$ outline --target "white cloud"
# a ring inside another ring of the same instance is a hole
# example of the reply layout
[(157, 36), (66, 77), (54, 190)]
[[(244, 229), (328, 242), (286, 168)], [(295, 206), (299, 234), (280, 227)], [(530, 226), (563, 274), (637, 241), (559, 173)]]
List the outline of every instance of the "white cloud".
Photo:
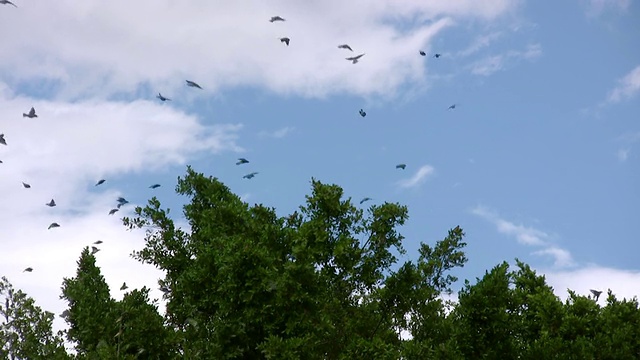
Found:
[(470, 45), (465, 49), (457, 53), (457, 56), (464, 57), (469, 56), (484, 48), (489, 46), (493, 42), (502, 36), (502, 32), (494, 32), (489, 34), (483, 35), (476, 37)]
[(291, 133), (294, 129), (294, 127), (284, 127), (277, 130), (269, 132), (270, 131), (261, 131), (258, 136), (265, 137), (270, 137), (278, 139), (282, 138)]
[(608, 98), (608, 102), (615, 103), (621, 102), (623, 100), (628, 99), (637, 94), (640, 90), (640, 64), (618, 81), (618, 85), (609, 93)]
[(515, 237), (519, 243), (530, 246), (543, 247), (543, 249), (532, 253), (536, 255), (546, 255), (551, 256), (554, 260), (554, 265), (560, 267), (566, 267), (574, 265), (571, 254), (566, 250), (562, 249), (550, 242), (551, 236), (545, 232), (531, 227), (527, 227), (523, 225), (517, 225), (501, 217), (494, 211), (482, 206), (477, 206), (470, 211), (474, 214), (492, 223), (496, 226), (498, 232), (510, 236)]
[(471, 73), (484, 76), (488, 76), (507, 67), (512, 62), (516, 60), (522, 60), (522, 59), (531, 61), (541, 56), (542, 52), (541, 46), (538, 44), (529, 44), (527, 48), (521, 51), (512, 50), (505, 53), (487, 57), (474, 63), (469, 66)]
[(432, 175), (436, 171), (433, 167), (429, 165), (424, 165), (420, 167), (414, 175), (407, 179), (400, 180), (398, 183), (399, 186), (403, 188), (413, 188), (418, 186), (422, 184), (426, 180), (428, 176)]
[[(303, 2), (288, 0), (267, 2), (194, 0), (181, 2), (141, 0), (135, 2), (86, 0), (80, 5), (74, 0), (61, 0), (53, 2), (26, 3), (18, 9), (4, 12), (0, 32), (13, 35), (0, 42), (0, 76), (11, 80), (12, 86), (40, 80), (59, 92), (59, 96), (69, 98), (137, 92), (148, 88), (161, 91), (167, 97), (194, 97), (197, 91), (186, 92), (184, 79), (197, 81), (207, 93), (237, 85), (260, 86), (284, 94), (293, 93), (309, 96), (348, 92), (364, 95), (393, 95), (396, 88), (405, 83), (419, 83), (425, 80), (424, 61), (416, 54), (416, 48), (428, 49), (433, 37), (459, 20), (477, 19), (488, 22), (511, 13), (520, 4), (520, 0), (464, 0), (453, 2), (440, 2), (407, 0), (351, 1), (332, 0)], [(358, 52), (367, 53), (356, 66), (343, 59), (352, 53), (336, 48), (339, 43), (348, 43)], [(278, 41), (281, 36), (290, 36), (292, 44), (288, 47)], [(267, 19), (277, 14), (288, 21), (271, 23)], [(27, 23), (30, 31), (18, 31)], [(409, 19), (414, 26), (405, 27)]]
[(617, 157), (620, 162), (625, 162), (628, 158), (629, 153), (630, 149), (626, 148), (627, 149), (619, 149), (617, 153), (616, 152)]
[(602, 14), (606, 10), (610, 9), (620, 11), (626, 11), (631, 3), (631, 0), (587, 0), (586, 8), (587, 16), (594, 17)]

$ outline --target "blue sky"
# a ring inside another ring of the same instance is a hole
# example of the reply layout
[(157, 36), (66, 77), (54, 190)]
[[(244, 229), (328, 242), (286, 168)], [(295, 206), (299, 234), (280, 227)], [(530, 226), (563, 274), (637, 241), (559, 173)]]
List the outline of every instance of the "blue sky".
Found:
[[(104, 241), (97, 257), (115, 297), (123, 280), (132, 287), (155, 286), (160, 273), (129, 258), (128, 253), (143, 246), (143, 232), (127, 232), (118, 220), (155, 194), (179, 219), (182, 200), (173, 193), (176, 181), (189, 163), (198, 171), (217, 177), (248, 202), (273, 206), (282, 216), (296, 209), (310, 191), (310, 178), (340, 185), (356, 203), (368, 196), (375, 202), (399, 202), (409, 207), (410, 221), (400, 230), (405, 237), (406, 259), (415, 259), (419, 241), (433, 243), (458, 224), (465, 230), (469, 264), (455, 275), (472, 280), (500, 262), (520, 258), (545, 275), (562, 298), (568, 287), (585, 294), (593, 287), (627, 297), (638, 295), (640, 271), (636, 257), (640, 247), (635, 227), (640, 221), (640, 125), (640, 6), (628, 0), (522, 1), (500, 0), (443, 2), (437, 1), (325, 1), (220, 2), (191, 0), (178, 3), (100, 1), (16, 2), (17, 7), (0, 6), (0, 30), (6, 35), (0, 45), (0, 129), (9, 145), (0, 147), (0, 186), (4, 199), (0, 206), (0, 272), (52, 312), (65, 309), (58, 298), (62, 277), (73, 276), (80, 249), (99, 239)], [(132, 202), (113, 216), (107, 215), (120, 195)], [(204, 90), (185, 87), (185, 78), (198, 82)], [(344, 57), (365, 53), (358, 64), (352, 64)], [(39, 118), (21, 117), (33, 105)], [(286, 18), (285, 22), (268, 23), (274, 14)], [(250, 181), (241, 177), (253, 170), (260, 173)], [(285, 35), (292, 39), (288, 48), (277, 39)], [(251, 160), (249, 164), (235, 166), (238, 156)], [(159, 92), (173, 101), (163, 103), (154, 97)], [(53, 209), (43, 205), (53, 197), (59, 205)], [(337, 48), (342, 42), (353, 46), (354, 52)], [(46, 230), (52, 221), (60, 222), (61, 228)], [(100, 187), (93, 186), (100, 177), (108, 180)], [(147, 189), (154, 182), (163, 185), (158, 190)], [(408, 164), (405, 170), (394, 169), (398, 163)], [(22, 188), (21, 181), (32, 184), (31, 190)], [(30, 265), (34, 273), (21, 272)]]

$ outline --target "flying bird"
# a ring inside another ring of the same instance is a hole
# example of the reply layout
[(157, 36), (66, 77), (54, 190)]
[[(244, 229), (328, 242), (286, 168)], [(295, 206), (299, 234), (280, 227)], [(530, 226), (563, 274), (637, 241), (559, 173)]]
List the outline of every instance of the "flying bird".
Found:
[(257, 172), (253, 172), (249, 174), (248, 174), (242, 177), (248, 179), (252, 179), (254, 177), (259, 173)]
[(189, 80), (185, 80), (187, 85), (187, 86), (202, 89), (202, 87), (198, 84), (194, 82)]
[(154, 184), (152, 185), (148, 188), (155, 189), (161, 186), (160, 184)]
[(54, 222), (50, 224), (48, 228), (49, 229), (60, 227), (60, 225), (58, 223)]
[(346, 58), (346, 60), (352, 61), (353, 65), (354, 64), (358, 63), (358, 61), (361, 57), (365, 55), (364, 53), (357, 56), (351, 57)]
[(434, 58), (438, 58), (442, 56), (442, 54), (436, 53), (434, 56)]
[(273, 16), (269, 21), (272, 23), (278, 21), (286, 21), (285, 19), (279, 16)]
[(12, 5), (17, 8), (17, 6), (13, 3), (7, 0), (0, 0), (0, 4), (5, 4), (5, 5), (9, 4)]
[(4, 134), (0, 134), (0, 144), (5, 145), (7, 145), (6, 141), (4, 137)]
[(50, 202), (45, 204), (47, 206), (52, 207), (56, 206), (56, 204), (54, 200), (55, 199), (51, 199), (51, 201)]
[(353, 51), (351, 47), (350, 46), (346, 44), (341, 44), (343, 45), (339, 45), (338, 48), (343, 49), (347, 49), (351, 51)]
[(34, 107), (32, 107), (29, 112), (27, 115), (27, 113), (23, 113), (23, 117), (34, 118), (39, 117), (36, 114)]
[(33, 270), (33, 268), (29, 267), (27, 267), (27, 268), (22, 271), (25, 272), (32, 272)]
[(92, 246), (92, 250), (91, 255), (93, 255), (100, 251), (100, 249), (94, 246)]
[(102, 184), (107, 180), (104, 179), (102, 179), (98, 181), (95, 185), (96, 186), (98, 186)]
[(282, 37), (284, 38), (280, 38), (280, 41), (284, 43), (288, 46), (289, 46), (290, 40), (290, 38), (286, 37)]
[(396, 164), (396, 169), (403, 169), (403, 171), (406, 167), (406, 164), (398, 164), (397, 166)]
[(366, 112), (362, 109), (361, 110), (360, 108), (359, 113), (362, 117), (365, 117), (366, 116)]
[(92, 244), (94, 244), (98, 245), (103, 243), (103, 241), (101, 240), (97, 240), (99, 241), (96, 241)]
[(125, 199), (126, 198), (121, 197), (119, 197), (118, 196), (117, 201), (119, 204), (125, 204), (129, 202)]
[(24, 188), (31, 188), (31, 185), (24, 182), (22, 182)]
[(363, 204), (364, 202), (372, 200), (372, 198), (368, 197), (363, 198), (360, 202), (360, 204)]
[(426, 53), (424, 51), (420, 50), (419, 53), (421, 56), (426, 56)]
[(114, 214), (118, 211), (120, 210), (117, 208), (113, 208), (115, 209), (111, 209), (109, 212), (109, 215), (113, 215)]
[(595, 290), (591, 289), (590, 291), (595, 297), (595, 301), (597, 302), (599, 298), (600, 294), (601, 296), (602, 291)]
[(158, 93), (158, 95), (156, 97), (162, 101), (164, 102), (165, 101), (170, 101), (172, 100), (161, 95), (161, 93)]
[(121, 291), (125, 290), (129, 287), (126, 285), (126, 282), (123, 282), (122, 286), (120, 288)]
[(240, 158), (239, 158), (237, 163), (236, 161), (236, 165), (239, 165), (248, 163), (250, 162), (246, 159), (244, 158)]
[(453, 104), (449, 106), (448, 109), (451, 110), (455, 109), (456, 108), (456, 104)]

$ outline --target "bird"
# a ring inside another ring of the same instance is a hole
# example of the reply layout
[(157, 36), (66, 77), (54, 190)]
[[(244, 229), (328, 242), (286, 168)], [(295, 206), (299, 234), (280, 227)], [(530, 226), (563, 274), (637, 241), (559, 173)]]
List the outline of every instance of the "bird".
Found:
[(5, 4), (5, 5), (9, 4), (12, 5), (17, 8), (17, 7), (18, 6), (13, 3), (7, 0), (0, 0), (0, 4)]
[(365, 117), (366, 116), (366, 112), (362, 109), (361, 110), (360, 108), (359, 113), (362, 117)]
[(449, 106), (448, 109), (451, 110), (455, 109), (456, 108), (456, 104), (453, 104)]
[(113, 208), (115, 209), (111, 209), (109, 212), (109, 215), (113, 215), (114, 214), (118, 211), (120, 210), (117, 208)]
[(96, 241), (92, 244), (98, 245), (103, 243), (103, 241), (101, 240), (97, 240), (99, 241)]
[(121, 205), (123, 205), (129, 203), (129, 201), (122, 197), (118, 197), (117, 200), (117, 202)]
[(198, 84), (194, 82), (189, 80), (185, 80), (187, 85), (187, 86), (202, 89), (202, 87)]
[(272, 23), (278, 21), (286, 21), (285, 19), (279, 16), (273, 16), (269, 21)]
[(29, 267), (26, 268), (22, 271), (25, 272), (32, 272), (33, 270), (33, 268)]
[(4, 137), (4, 134), (0, 134), (0, 144), (7, 146), (5, 145), (7, 145), (6, 141)]
[(31, 185), (24, 182), (22, 182), (24, 188), (31, 188)]
[(284, 38), (280, 38), (280, 41), (284, 43), (288, 46), (289, 46), (290, 40), (290, 38), (286, 37), (282, 37)]
[(435, 55), (434, 53), (434, 58), (438, 58), (442, 56), (442, 54), (436, 53)]
[(0, 160), (0, 164), (4, 163), (2, 162), (4, 161)]
[(128, 287), (126, 284), (126, 282), (123, 282), (122, 287), (121, 285), (120, 290), (122, 290), (122, 291), (127, 289)]
[(23, 113), (23, 117), (34, 118), (39, 117), (36, 114), (34, 107), (32, 107), (29, 112), (27, 115), (27, 113)]
[(125, 202), (119, 203), (117, 206), (118, 209), (126, 204), (127, 204), (130, 202), (125, 200)]
[(244, 158), (240, 158), (239, 158), (237, 163), (236, 161), (236, 165), (239, 165), (248, 163), (250, 162), (246, 159)]
[(50, 202), (45, 204), (47, 206), (52, 207), (56, 206), (56, 204), (54, 200), (55, 199), (51, 199), (51, 201)]
[(156, 97), (162, 101), (164, 102), (165, 101), (170, 101), (172, 100), (161, 95), (161, 93), (158, 93), (158, 95)]
[(257, 172), (253, 172), (244, 176), (243, 177), (243, 178), (250, 179), (254, 177), (259, 173)]
[(93, 255), (100, 251), (100, 249), (94, 246), (92, 246), (92, 250), (91, 254)]
[(352, 61), (353, 65), (354, 64), (358, 63), (358, 61), (361, 57), (365, 55), (364, 53), (357, 56), (351, 57), (346, 58), (346, 60)]
[(368, 197), (363, 198), (360, 202), (360, 204), (363, 204), (364, 202), (372, 200), (372, 198)]
[(350, 46), (346, 44), (341, 44), (343, 45), (339, 45), (338, 48), (343, 49), (347, 49), (351, 51), (353, 51), (351, 47)]
[(424, 51), (420, 50), (419, 53), (421, 56), (426, 56), (426, 53)]
[(598, 301), (600, 294), (601, 296), (602, 291), (601, 291), (590, 289), (590, 291), (595, 297), (595, 301)]
[(403, 169), (403, 171), (406, 167), (406, 164), (402, 163), (404, 164), (400, 164), (396, 165), (396, 169)]
[(148, 188), (155, 189), (161, 186), (160, 184), (154, 184), (152, 185)]
[(48, 228), (49, 229), (60, 227), (60, 225), (58, 223), (54, 222), (50, 224)]
[(102, 179), (98, 181), (95, 185), (96, 186), (98, 186), (102, 184), (107, 180), (104, 179)]

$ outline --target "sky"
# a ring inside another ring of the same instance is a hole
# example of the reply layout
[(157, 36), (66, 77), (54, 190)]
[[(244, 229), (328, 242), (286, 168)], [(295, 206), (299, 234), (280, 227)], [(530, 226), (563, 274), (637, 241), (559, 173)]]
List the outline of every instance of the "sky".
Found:
[[(395, 201), (408, 206), (410, 219), (400, 230), (407, 252), (399, 261), (416, 260), (420, 241), (433, 244), (458, 225), (464, 229), (468, 264), (452, 273), (471, 282), (504, 261), (522, 260), (544, 276), (560, 298), (567, 298), (567, 288), (588, 296), (589, 289), (610, 290), (621, 299), (640, 294), (640, 238), (636, 230), (640, 220), (640, 3), (629, 0), (579, 0), (561, 1), (489, 0), (426, 1), (408, 0), (237, 1), (191, 0), (179, 1), (13, 0), (16, 6), (0, 5), (0, 114), (0, 130), (8, 145), (0, 145), (0, 274), (35, 299), (40, 306), (59, 315), (67, 306), (59, 299), (63, 277), (74, 277), (81, 250), (102, 239), (96, 259), (116, 300), (122, 297), (120, 286), (125, 280), (130, 288), (150, 287), (154, 298), (162, 298), (156, 282), (162, 273), (129, 257), (144, 246), (144, 231), (128, 231), (120, 220), (155, 195), (181, 226), (187, 227), (180, 209), (187, 199), (175, 195), (176, 182), (190, 164), (197, 171), (220, 179), (245, 201), (274, 207), (280, 216), (294, 212), (311, 192), (311, 178), (340, 185), (358, 207)], [(120, 195), (131, 202), (108, 216)], [(365, 53), (356, 65), (345, 58)], [(196, 81), (203, 89), (186, 86), (185, 80)], [(34, 106), (38, 118), (23, 117)], [(238, 157), (248, 158), (249, 164), (235, 165)], [(159, 93), (172, 100), (163, 102), (155, 97)], [(268, 22), (276, 14), (286, 21)], [(348, 43), (354, 52), (337, 46)], [(253, 180), (242, 176), (255, 171)], [(58, 206), (45, 206), (53, 198)], [(289, 36), (289, 46), (279, 41)], [(61, 227), (47, 229), (53, 221)]]

